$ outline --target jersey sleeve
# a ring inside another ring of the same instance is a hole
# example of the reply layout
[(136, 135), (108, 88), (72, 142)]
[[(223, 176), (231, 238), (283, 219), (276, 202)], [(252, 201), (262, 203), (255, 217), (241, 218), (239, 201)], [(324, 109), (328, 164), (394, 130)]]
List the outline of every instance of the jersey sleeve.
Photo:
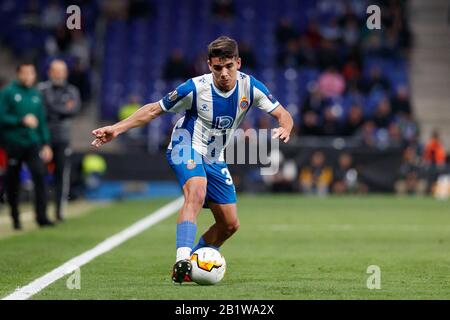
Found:
[(253, 97), (252, 101), (252, 105), (254, 105), (265, 112), (269, 113), (276, 109), (280, 104), (273, 96), (269, 91), (265, 85), (261, 82), (253, 77), (251, 77), (251, 81), (252, 85), (251, 86)]
[(0, 92), (0, 123), (4, 126), (13, 127), (20, 126), (22, 121), (22, 119), (11, 110), (13, 104), (11, 103), (12, 97), (11, 91), (7, 89), (2, 89), (4, 90)]
[(190, 79), (177, 87), (176, 89), (170, 92), (161, 99), (159, 103), (162, 109), (167, 112), (172, 112), (177, 113), (182, 112), (191, 108), (192, 106), (195, 88), (195, 85), (192, 79)]
[(41, 105), (37, 114), (38, 122), (38, 129), (37, 127), (41, 140), (42, 144), (48, 144), (50, 140), (50, 134), (46, 119), (46, 110), (44, 109), (44, 105)]

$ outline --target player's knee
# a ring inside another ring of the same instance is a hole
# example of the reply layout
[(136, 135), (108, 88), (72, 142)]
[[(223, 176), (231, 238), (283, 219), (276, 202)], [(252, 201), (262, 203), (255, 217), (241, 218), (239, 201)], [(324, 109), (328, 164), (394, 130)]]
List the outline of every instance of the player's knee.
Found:
[(239, 221), (237, 219), (236, 221), (229, 223), (226, 225), (225, 230), (226, 235), (229, 236), (233, 235), (239, 229), (240, 225)]
[(191, 188), (188, 192), (186, 201), (190, 204), (196, 206), (203, 206), (204, 201), (206, 196), (206, 190), (207, 189), (202, 186), (198, 186), (200, 187), (195, 187)]

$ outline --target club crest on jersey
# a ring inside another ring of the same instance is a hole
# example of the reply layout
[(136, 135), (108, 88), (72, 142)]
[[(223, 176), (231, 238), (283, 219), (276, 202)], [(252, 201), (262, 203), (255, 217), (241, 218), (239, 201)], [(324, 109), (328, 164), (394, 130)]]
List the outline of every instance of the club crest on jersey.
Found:
[(239, 106), (241, 110), (245, 110), (249, 107), (249, 103), (246, 97), (244, 96), (243, 96), (240, 102)]
[(171, 92), (168, 95), (168, 97), (169, 101), (173, 102), (174, 101), (177, 99), (178, 94), (177, 90), (175, 90)]
[(186, 164), (187, 169), (191, 170), (195, 168), (196, 166), (196, 164), (194, 160), (193, 159), (189, 159), (187, 162), (187, 166)]

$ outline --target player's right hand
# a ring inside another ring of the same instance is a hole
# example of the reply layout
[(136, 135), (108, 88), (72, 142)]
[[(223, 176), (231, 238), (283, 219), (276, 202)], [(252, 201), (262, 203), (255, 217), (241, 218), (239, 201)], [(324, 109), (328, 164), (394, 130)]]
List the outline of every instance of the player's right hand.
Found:
[(104, 144), (109, 142), (115, 138), (118, 134), (114, 129), (113, 126), (108, 126), (100, 128), (99, 128), (92, 131), (92, 133), (96, 138), (92, 141), (91, 145), (97, 147), (97, 148), (103, 145)]
[(38, 119), (34, 115), (30, 113), (31, 114), (27, 114), (23, 117), (22, 122), (26, 127), (31, 128), (33, 129), (37, 127), (39, 123)]

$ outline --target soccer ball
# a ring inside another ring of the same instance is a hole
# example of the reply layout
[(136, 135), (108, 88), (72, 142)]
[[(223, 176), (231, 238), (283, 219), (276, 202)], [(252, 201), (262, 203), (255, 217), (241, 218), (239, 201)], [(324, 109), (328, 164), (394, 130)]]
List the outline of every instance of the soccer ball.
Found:
[(198, 284), (203, 285), (211, 285), (216, 284), (221, 281), (225, 274), (226, 268), (226, 263), (225, 259), (221, 253), (215, 249), (209, 247), (205, 247), (197, 250), (192, 254), (191, 259), (192, 266), (191, 279)]

